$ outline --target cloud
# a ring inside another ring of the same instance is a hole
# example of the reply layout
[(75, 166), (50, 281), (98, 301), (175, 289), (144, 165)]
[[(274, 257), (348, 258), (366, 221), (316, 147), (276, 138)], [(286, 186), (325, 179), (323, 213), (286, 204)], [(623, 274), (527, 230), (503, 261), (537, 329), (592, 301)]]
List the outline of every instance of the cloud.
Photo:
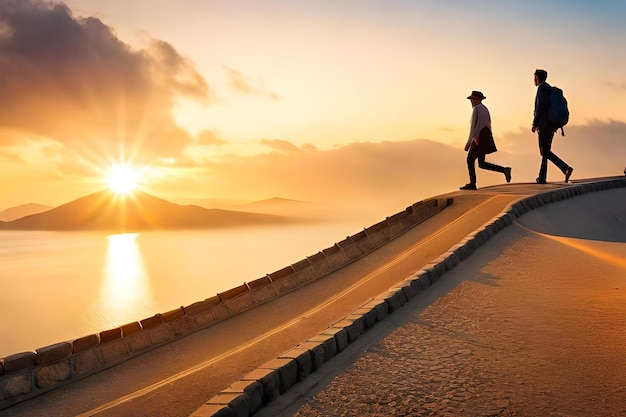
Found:
[(626, 82), (618, 83), (611, 82), (607, 82), (606, 85), (611, 89), (622, 90), (626, 90)]
[[(200, 194), (212, 198), (259, 200), (276, 196), (292, 199), (342, 205), (351, 205), (359, 211), (368, 212), (381, 208), (381, 213), (399, 209), (422, 199), (455, 191), (468, 181), (466, 154), (461, 146), (453, 146), (425, 139), (418, 139), (404, 142), (354, 143), (330, 150), (316, 150), (293, 152), (274, 152), (246, 157), (235, 156), (219, 161), (206, 161), (203, 168), (195, 171), (196, 175), (173, 187), (178, 193), (187, 191), (189, 196)], [(603, 122), (595, 120), (585, 126), (566, 126), (566, 136), (555, 135), (553, 151), (575, 168), (573, 179), (621, 175), (626, 164), (626, 124), (618, 121)], [(541, 158), (539, 154), (536, 135), (528, 130), (509, 133), (496, 138), (499, 151), (487, 156), (487, 161), (513, 168), (513, 183), (534, 183), (539, 169)], [(477, 169), (478, 187), (505, 183), (504, 175), (498, 173)], [(551, 163), (548, 170), (548, 181), (563, 181), (563, 174)], [(283, 145), (289, 150), (298, 149), (287, 141), (267, 141), (274, 145)]]
[[(176, 96), (184, 96), (207, 103), (213, 101), (213, 92), (191, 62), (179, 54), (172, 45), (160, 40), (150, 40), (145, 49), (135, 50), (118, 39), (113, 30), (94, 17), (75, 18), (65, 4), (35, 0), (11, 0), (0, 2), (0, 96), (3, 110), (0, 114), (0, 127), (23, 132), (24, 136), (31, 135), (50, 138), (63, 144), (65, 148), (92, 162), (106, 155), (112, 159), (122, 152), (131, 157), (140, 155), (146, 162), (161, 157), (178, 157), (191, 139), (188, 133), (176, 124), (171, 113)], [(6, 144), (0, 135), (0, 145)]]
[(198, 145), (217, 146), (227, 144), (228, 142), (222, 139), (215, 131), (209, 130), (203, 130), (198, 134), (197, 139)]
[(3, 159), (7, 161), (22, 163), (24, 162), (23, 158), (21, 157), (17, 154), (13, 152), (10, 152), (0, 151), (0, 159)]
[(285, 140), (273, 140), (261, 139), (259, 142), (264, 145), (273, 149), (285, 153), (289, 153), (300, 152), (303, 150), (290, 142)]
[(278, 100), (279, 96), (276, 93), (266, 89), (257, 82), (252, 81), (251, 79), (241, 72), (224, 66), (224, 68), (229, 78), (229, 87), (234, 91), (241, 94), (261, 96), (274, 100)]
[(298, 148), (286, 141), (267, 141), (274, 145), (284, 145), (288, 152), (274, 152), (246, 157), (233, 157), (219, 161), (208, 161), (194, 176), (171, 186), (178, 197), (204, 195), (208, 198), (259, 200), (276, 196), (299, 200), (357, 207), (359, 212), (370, 213), (384, 207), (383, 213), (390, 208), (401, 210), (407, 205), (428, 197), (450, 191), (452, 183), (454, 188), (467, 183), (464, 150), (428, 140), (416, 140), (407, 142), (355, 143), (334, 149), (321, 151), (315, 150), (293, 152)]

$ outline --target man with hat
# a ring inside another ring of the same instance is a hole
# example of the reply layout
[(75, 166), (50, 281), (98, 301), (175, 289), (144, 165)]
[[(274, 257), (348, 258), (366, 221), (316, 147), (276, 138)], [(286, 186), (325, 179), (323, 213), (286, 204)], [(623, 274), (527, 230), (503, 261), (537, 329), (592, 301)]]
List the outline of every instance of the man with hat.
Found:
[(555, 164), (561, 170), (565, 176), (565, 182), (568, 182), (574, 169), (551, 151), (554, 134), (557, 129), (550, 121), (548, 116), (550, 107), (550, 95), (552, 88), (546, 81), (548, 72), (542, 69), (537, 69), (534, 74), (534, 83), (537, 88), (535, 103), (534, 116), (532, 126), (532, 133), (537, 132), (540, 154), (542, 157), (539, 174), (536, 180), (537, 184), (546, 184), (547, 174), (547, 164), (548, 160)]
[(477, 158), (479, 168), (503, 173), (508, 184), (511, 180), (511, 168), (499, 166), (485, 161), (486, 154), (492, 153), (497, 151), (491, 129), (491, 125), (490, 114), (486, 106), (481, 101), (487, 98), (479, 91), (472, 91), (471, 95), (467, 97), (471, 102), (473, 108), (471, 118), (470, 133), (465, 148), (468, 152), (467, 161), (470, 182), (459, 189), (464, 190), (476, 190), (476, 177), (475, 162)]

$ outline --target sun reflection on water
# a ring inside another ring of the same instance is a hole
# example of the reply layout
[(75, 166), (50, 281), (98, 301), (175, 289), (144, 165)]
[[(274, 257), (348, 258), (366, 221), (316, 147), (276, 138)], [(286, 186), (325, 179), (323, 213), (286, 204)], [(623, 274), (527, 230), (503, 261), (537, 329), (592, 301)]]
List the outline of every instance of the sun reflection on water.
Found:
[(108, 324), (117, 325), (144, 318), (141, 314), (145, 314), (146, 309), (153, 304), (152, 291), (141, 253), (137, 244), (138, 233), (107, 235), (108, 244), (107, 253), (103, 271), (103, 279), (98, 306), (99, 314)]

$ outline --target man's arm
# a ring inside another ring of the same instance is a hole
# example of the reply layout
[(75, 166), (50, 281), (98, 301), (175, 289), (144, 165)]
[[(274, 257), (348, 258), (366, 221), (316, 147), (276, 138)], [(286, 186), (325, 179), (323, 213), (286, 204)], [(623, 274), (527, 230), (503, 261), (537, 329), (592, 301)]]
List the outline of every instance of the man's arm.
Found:
[(549, 98), (550, 86), (546, 83), (541, 83), (537, 89), (535, 104), (535, 108), (532, 129), (534, 133), (542, 124), (545, 125), (544, 121), (547, 120), (549, 108)]
[(474, 140), (476, 136), (476, 132), (478, 123), (479, 122), (478, 117), (478, 106), (474, 106), (472, 110), (471, 120), (470, 125), (470, 130), (468, 139), (466, 143), (465, 150), (466, 151), (470, 150), (471, 145)]

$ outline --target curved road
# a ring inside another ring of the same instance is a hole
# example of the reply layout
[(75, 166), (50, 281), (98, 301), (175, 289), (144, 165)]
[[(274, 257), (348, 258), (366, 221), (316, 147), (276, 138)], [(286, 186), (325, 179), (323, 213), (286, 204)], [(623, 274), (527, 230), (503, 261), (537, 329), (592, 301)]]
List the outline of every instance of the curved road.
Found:
[(447, 416), (554, 417), (577, 416), (609, 417), (626, 416), (626, 287), (626, 187), (586, 194), (540, 207), (515, 220), (433, 285), (365, 333), (333, 360), (257, 413), (255, 417), (379, 416)]
[(43, 415), (116, 417), (125, 416), (187, 416), (221, 390), (262, 364), (327, 328), (330, 324), (344, 317), (372, 298), (384, 292), (430, 263), (475, 230), (503, 211), (512, 202), (529, 195), (568, 185), (564, 184), (510, 184), (471, 192), (458, 192), (445, 195), (454, 198), (454, 204), (420, 225), (367, 256), (298, 290), (223, 322), (135, 358), (115, 367), (0, 412), (0, 416), (39, 416)]

